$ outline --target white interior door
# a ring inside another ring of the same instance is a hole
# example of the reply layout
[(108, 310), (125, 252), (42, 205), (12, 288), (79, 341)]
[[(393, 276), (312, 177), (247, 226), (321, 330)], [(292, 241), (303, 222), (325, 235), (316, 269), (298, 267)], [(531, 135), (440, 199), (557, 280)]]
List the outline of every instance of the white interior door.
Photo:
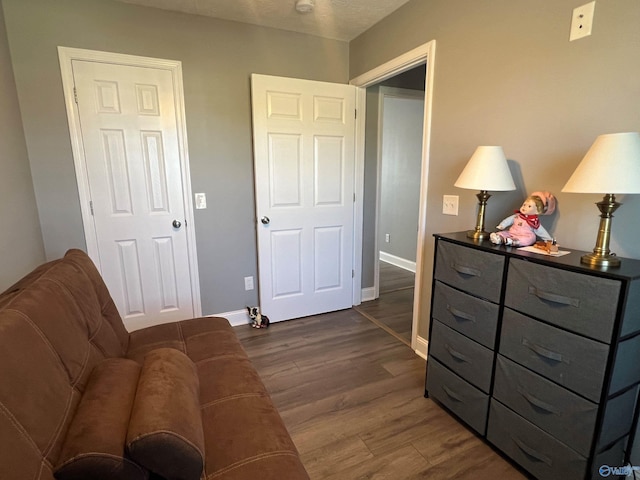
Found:
[(78, 117), (97, 249), (96, 262), (128, 329), (133, 330), (150, 325), (194, 317), (194, 307), (188, 245), (176, 104), (172, 73), (165, 69), (80, 60), (72, 60), (72, 73), (75, 86)]
[(252, 74), (252, 96), (254, 139), (256, 201), (260, 299), (262, 311), (274, 322), (352, 307), (354, 185), (355, 87), (345, 85)]

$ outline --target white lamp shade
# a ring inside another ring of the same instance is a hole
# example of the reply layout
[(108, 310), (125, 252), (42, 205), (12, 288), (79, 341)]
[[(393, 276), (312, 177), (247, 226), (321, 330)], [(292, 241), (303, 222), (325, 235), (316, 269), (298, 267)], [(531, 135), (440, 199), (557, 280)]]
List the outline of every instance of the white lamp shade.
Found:
[(625, 194), (635, 194), (640, 193), (640, 133), (634, 132), (599, 135), (562, 190), (562, 192), (580, 193)]
[(516, 189), (502, 147), (498, 146), (479, 146), (474, 153), (455, 183), (454, 186), (467, 189), (491, 191), (507, 191)]

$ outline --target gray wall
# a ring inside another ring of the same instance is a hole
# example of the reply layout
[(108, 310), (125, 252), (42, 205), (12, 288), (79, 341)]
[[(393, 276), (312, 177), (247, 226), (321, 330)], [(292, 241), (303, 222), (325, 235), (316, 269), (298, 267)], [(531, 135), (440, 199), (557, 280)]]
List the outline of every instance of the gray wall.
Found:
[[(557, 194), (559, 207), (555, 215), (542, 218), (543, 225), (568, 249), (592, 250), (595, 244), (599, 214), (594, 204), (603, 196), (584, 194), (562, 194), (561, 189), (598, 134), (640, 130), (640, 2), (633, 0), (599, 1), (596, 5), (592, 36), (573, 42), (568, 42), (570, 18), (576, 1), (560, 0), (542, 2), (534, 8), (532, 2), (501, 0), (482, 2), (471, 0), (413, 0), (350, 43), (350, 78), (355, 77), (430, 40), (437, 40), (436, 51), (428, 198), (425, 278), (419, 334), (427, 338), (433, 247), (432, 233), (464, 230), (475, 226), (476, 203), (475, 192), (454, 188), (455, 180), (478, 145), (502, 145), (511, 165), (518, 190), (510, 193), (495, 193), (489, 201), (486, 226), (490, 228), (520, 205), (527, 192), (545, 189)], [(640, 195), (623, 195), (618, 197), (624, 204), (617, 212), (613, 223), (612, 250), (622, 256), (640, 258), (640, 221)], [(460, 216), (445, 216), (441, 214), (443, 194), (460, 195)]]
[(44, 251), (28, 159), (8, 45), (2, 8), (0, 4), (0, 220), (3, 224), (0, 239), (0, 292), (9, 286), (44, 260)]
[[(380, 180), (379, 250), (411, 262), (416, 262), (417, 240), (421, 176), (424, 98), (396, 97), (392, 91), (381, 89), (383, 97), (382, 130), (382, 148)], [(386, 243), (385, 234), (390, 234), (390, 241)]]
[(376, 226), (377, 179), (378, 145), (379, 86), (370, 86), (366, 91), (365, 145), (363, 209), (363, 235), (362, 258), (362, 288), (369, 288), (374, 286), (375, 278), (375, 264), (378, 260), (378, 253), (375, 248)]
[(24, 126), (47, 258), (59, 257), (70, 247), (86, 248), (84, 238), (56, 47), (65, 46), (179, 60), (183, 67), (186, 115), (193, 191), (207, 193), (207, 210), (195, 210), (196, 231), (203, 315), (237, 310), (257, 302), (257, 291), (244, 292), (243, 277), (257, 274), (250, 97), (250, 73), (257, 73), (343, 83), (348, 82), (348, 47), (346, 43), (273, 29), (103, 0), (2, 0)]

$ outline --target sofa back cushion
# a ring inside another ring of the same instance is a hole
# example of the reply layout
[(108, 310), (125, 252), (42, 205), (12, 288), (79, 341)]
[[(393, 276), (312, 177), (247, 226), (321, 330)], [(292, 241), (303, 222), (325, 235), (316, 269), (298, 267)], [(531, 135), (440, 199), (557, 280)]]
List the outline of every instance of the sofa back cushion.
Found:
[[(99, 347), (109, 348), (114, 336), (119, 344), (118, 350), (108, 350), (110, 355), (122, 356), (127, 351), (129, 343), (129, 334), (125, 328), (121, 317), (102, 277), (90, 258), (85, 252), (77, 249), (72, 249), (65, 254), (64, 261), (77, 267), (84, 275), (82, 283), (88, 281), (97, 298), (99, 309), (98, 317), (93, 312), (85, 318), (92, 323), (93, 327), (91, 337), (94, 344)], [(91, 309), (95, 306), (93, 298), (88, 302)], [(76, 297), (76, 301), (82, 302), (82, 297)]]
[(119, 328), (109, 302), (105, 297), (109, 293), (97, 285), (97, 271), (85, 253), (76, 250), (70, 252), (65, 258), (42, 265), (0, 295), (0, 446), (0, 479), (53, 479), (53, 465), (57, 464), (63, 440), (90, 374), (95, 366), (106, 358), (124, 356), (129, 340), (123, 336), (124, 326)]

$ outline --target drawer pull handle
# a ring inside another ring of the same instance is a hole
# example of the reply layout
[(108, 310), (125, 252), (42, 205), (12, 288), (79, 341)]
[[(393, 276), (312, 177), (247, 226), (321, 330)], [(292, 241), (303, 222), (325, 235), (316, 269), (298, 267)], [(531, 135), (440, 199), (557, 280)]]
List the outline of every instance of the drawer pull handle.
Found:
[(518, 447), (527, 455), (537, 461), (542, 462), (546, 464), (551, 467), (553, 462), (548, 456), (542, 454), (515, 437), (511, 436), (511, 438)]
[(445, 348), (447, 351), (453, 358), (463, 362), (468, 362), (468, 360), (466, 356), (451, 347), (447, 344), (445, 344)]
[(580, 305), (580, 300), (573, 298), (556, 294), (542, 290), (541, 290), (534, 286), (529, 286), (528, 292), (543, 300), (563, 305), (567, 305), (572, 306), (578, 308)]
[(474, 315), (470, 314), (467, 313), (457, 309), (456, 308), (449, 305), (447, 305), (447, 310), (455, 317), (464, 320), (470, 321), (474, 323), (476, 322), (475, 317)]
[(452, 262), (451, 267), (452, 268), (459, 273), (467, 275), (472, 276), (478, 277), (481, 276), (481, 271), (477, 269), (470, 267), (454, 263), (453, 264)]
[(540, 356), (556, 362), (562, 362), (563, 358), (562, 354), (553, 351), (534, 343), (529, 342), (528, 339), (524, 338), (522, 340), (522, 344), (530, 349), (535, 353)]
[(463, 402), (463, 399), (449, 388), (445, 385), (441, 385), (443, 390), (449, 397), (455, 401), (459, 402)]
[(558, 410), (551, 405), (541, 400), (527, 392), (522, 388), (518, 388), (518, 392), (532, 405), (540, 409), (552, 414), (559, 414)]

